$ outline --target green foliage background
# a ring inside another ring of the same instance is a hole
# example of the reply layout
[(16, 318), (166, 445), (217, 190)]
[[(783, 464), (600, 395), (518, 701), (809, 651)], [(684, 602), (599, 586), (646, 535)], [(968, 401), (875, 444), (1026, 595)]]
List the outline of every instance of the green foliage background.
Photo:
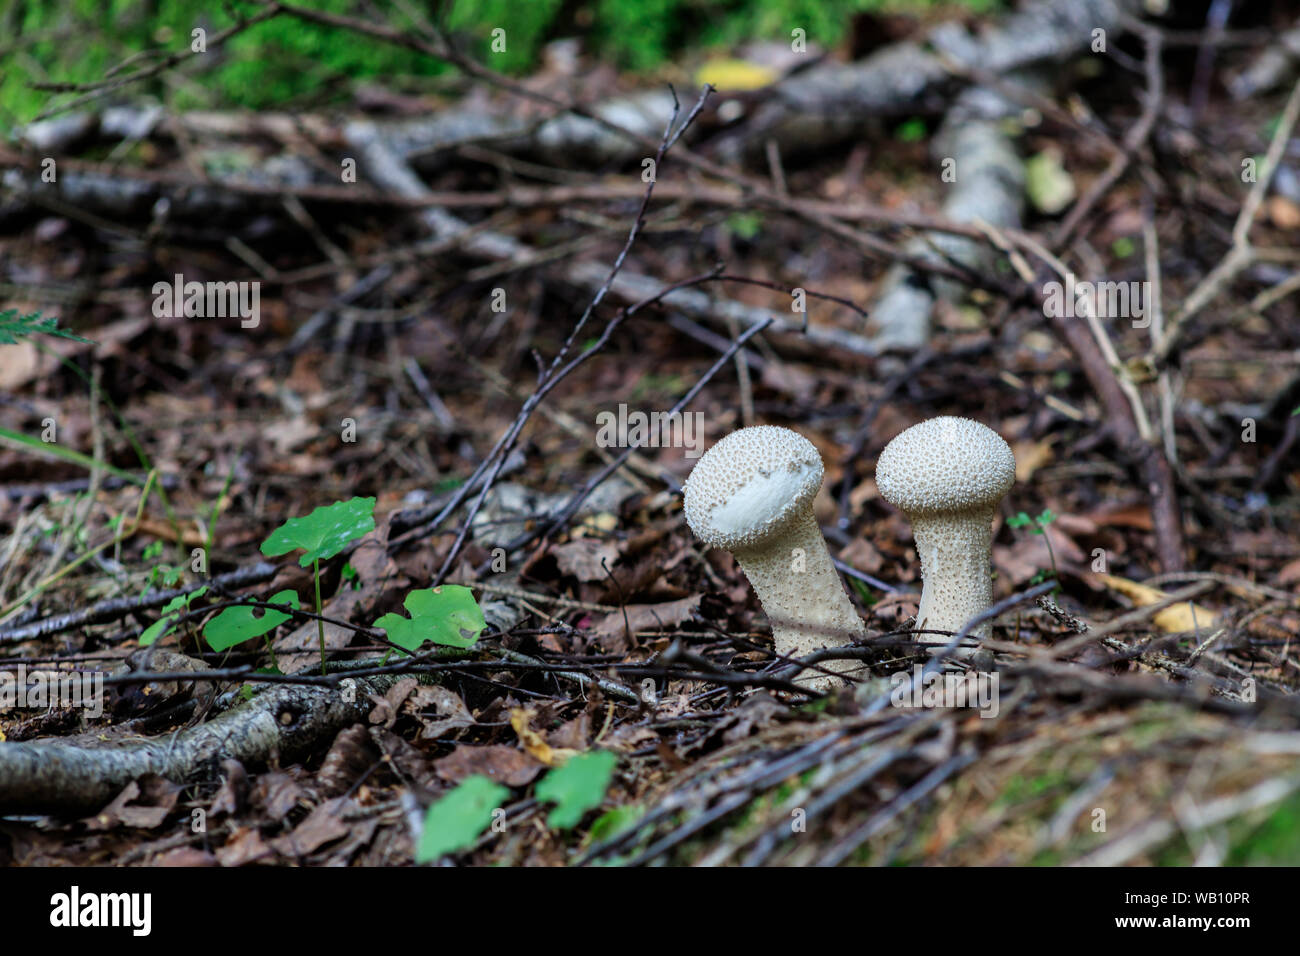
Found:
[[(689, 50), (728, 46), (753, 39), (787, 39), (795, 26), (806, 29), (809, 40), (826, 47), (840, 42), (854, 12), (873, 10), (925, 10), (942, 5), (935, 0), (459, 0), (455, 2), (378, 3), (389, 25), (413, 32), (417, 29), (405, 9), (445, 26), (469, 53), (501, 72), (522, 73), (535, 67), (542, 44), (561, 36), (582, 36), (586, 50), (626, 70), (654, 70)], [(149, 64), (153, 57), (188, 48), (192, 29), (202, 26), (210, 38), (236, 21), (229, 10), (247, 18), (261, 8), (244, 0), (198, 4), (188, 0), (12, 0), (0, 13), (0, 128), (27, 121), (51, 104), (51, 94), (30, 89), (29, 81), (95, 82), (134, 55), (127, 72)], [(130, 88), (167, 99), (177, 108), (279, 108), (345, 99), (354, 80), (384, 81), (385, 85), (425, 88), (448, 68), (415, 52), (338, 29), (315, 26), (286, 15), (255, 26), (210, 55)], [(302, 6), (366, 19), (365, 8), (354, 0), (300, 0)], [(507, 50), (493, 54), (487, 46), (492, 29), (506, 28)], [(998, 0), (961, 0), (960, 6), (982, 12), (998, 5)]]

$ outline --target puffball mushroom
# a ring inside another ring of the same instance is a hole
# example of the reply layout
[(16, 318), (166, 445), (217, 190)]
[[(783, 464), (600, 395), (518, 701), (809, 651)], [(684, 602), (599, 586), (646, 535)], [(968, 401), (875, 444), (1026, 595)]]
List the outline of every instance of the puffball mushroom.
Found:
[[(910, 427), (891, 440), (879, 456), (876, 473), (877, 486), (883, 498), (909, 516), (921, 565), (923, 587), (917, 618), (918, 628), (957, 632), (972, 618), (988, 609), (992, 599), (991, 563), (991, 523), (998, 503), (1015, 481), (1015, 459), (1009, 446), (997, 432), (973, 420), (957, 417), (937, 417)], [(987, 638), (991, 627), (986, 621), (969, 633), (978, 641)], [(920, 636), (924, 643), (947, 644), (951, 639), (934, 633)]]
[[(846, 645), (865, 634), (865, 627), (845, 592), (813, 513), (812, 502), (823, 482), (823, 463), (814, 445), (798, 433), (782, 427), (756, 426), (733, 431), (710, 448), (695, 465), (684, 488), (684, 515), (695, 536), (707, 545), (731, 551), (748, 578), (772, 624), (776, 652), (797, 658), (820, 648)], [(798, 683), (823, 692), (836, 682), (834, 678), (805, 671)], [(825, 661), (819, 666), (840, 673), (862, 667), (857, 661)]]

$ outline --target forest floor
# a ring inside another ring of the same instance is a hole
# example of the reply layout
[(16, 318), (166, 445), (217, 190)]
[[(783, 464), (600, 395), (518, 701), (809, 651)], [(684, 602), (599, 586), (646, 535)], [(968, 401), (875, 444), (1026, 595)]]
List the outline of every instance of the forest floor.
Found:
[[(1071, 178), (1075, 205), (1050, 213), (1030, 206), (1019, 229), (995, 231), (987, 286), (936, 301), (928, 346), (870, 354), (706, 314), (722, 298), (790, 321), (790, 288), (808, 289), (808, 329), (867, 335), (888, 265), (925, 217), (940, 225), (945, 186), (930, 148), (937, 117), (879, 124), (869, 136), (720, 176), (705, 161), (727, 94), (678, 93), (691, 135), (661, 146), (652, 190), (637, 158), (578, 168), (497, 145), (462, 145), (420, 170), (435, 198), (464, 197), (455, 214), (532, 252), (485, 259), (464, 241), (431, 242), (417, 203), (249, 189), (211, 217), (86, 211), (87, 205), (8, 194), (0, 245), (8, 322), (38, 311), (81, 339), (24, 331), (0, 349), (0, 668), (29, 682), (98, 674), (103, 706), (0, 707), (0, 747), (66, 745), (104, 780), (55, 787), (54, 751), (31, 750), (37, 769), (21, 785), (0, 776), (0, 864), (405, 865), (418, 858), (478, 864), (1059, 864), (1300, 863), (1300, 375), (1299, 148), (1291, 83), (1235, 102), (1216, 81), (1196, 108), (1199, 46), (1171, 30), (1155, 53), (1136, 35), (1122, 41), (1131, 67), (1076, 79), (1026, 106), (1017, 149)], [(733, 557), (699, 544), (683, 520), (680, 490), (700, 449), (751, 423), (786, 425), (811, 439), (826, 462), (816, 513), (866, 626), (863, 679), (824, 698), (800, 692), (773, 658), (769, 623)], [(978, 418), (1002, 434), (1016, 453), (1016, 482), (993, 522), (995, 710), (897, 706), (894, 677), (927, 660), (909, 634), (921, 581), (909, 522), (877, 492), (874, 461), (894, 434), (938, 414)], [(213, 181), (214, 164), (250, 168), (285, 150), (325, 169), (347, 154), (336, 124), (312, 138), (209, 122), (206, 138), (178, 124), (123, 143), (68, 146), (65, 169)], [(1099, 335), (1120, 360), (1079, 351), (1094, 335), (1083, 319), (1049, 321), (1034, 243), (1091, 276), (1156, 284), (1164, 323), (1107, 321)], [(259, 279), (259, 324), (157, 313), (157, 281)], [(672, 411), (695, 389), (684, 409), (703, 431), (670, 447), (603, 447), (600, 413)], [(610, 280), (620, 269), (702, 292), (703, 314), (615, 295), (573, 277), (581, 265)], [(641, 83), (584, 60), (565, 81), (585, 100)], [(459, 95), (529, 119), (545, 109), (478, 76)], [(436, 588), (437, 612), (406, 609), (443, 640), (433, 651), (395, 622), (409, 596)], [(249, 615), (239, 641), (212, 623), (240, 598), (283, 606), (291, 590), (298, 607)], [(1253, 62), (1268, 41), (1258, 28), (1218, 51), (1224, 71)], [(146, 741), (187, 755), (154, 753), (143, 776), (116, 767), (114, 753)], [(805, 207), (743, 197), (742, 177)], [(286, 522), (331, 505), (335, 529)], [(1258, 160), (1266, 185), (1241, 177), (1244, 159)], [(1144, 463), (1153, 454), (1168, 466), (1164, 488)], [(1091, 206), (1063, 237), (1060, 225), (1081, 202)], [(397, 114), (421, 106), (395, 96), (381, 108)], [(455, 607), (460, 630), (429, 618)], [(553, 74), (523, 84), (553, 90)]]

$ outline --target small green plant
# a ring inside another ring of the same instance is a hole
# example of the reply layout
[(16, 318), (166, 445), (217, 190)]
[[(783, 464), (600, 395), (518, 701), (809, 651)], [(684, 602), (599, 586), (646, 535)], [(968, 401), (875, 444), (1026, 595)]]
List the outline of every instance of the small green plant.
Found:
[(160, 619), (144, 631), (139, 638), (140, 646), (147, 646), (151, 645), (174, 630), (178, 624), (181, 617), (188, 612), (192, 602), (206, 593), (208, 586), (203, 586), (193, 591), (175, 598), (164, 607)]
[[(1051, 577), (1059, 579), (1059, 574), (1050, 537), (1045, 533), (1047, 528), (1057, 517), (1050, 509), (1045, 509), (1038, 515), (1033, 517), (1022, 511), (1007, 519), (1007, 525), (1014, 529), (1029, 527), (1033, 534), (1043, 536), (1052, 566)], [(1040, 571), (1031, 578), (1030, 584), (1040, 583), (1048, 577), (1048, 572)]]
[(475, 599), (470, 588), (457, 585), (445, 585), (438, 588), (410, 591), (404, 600), (403, 606), (410, 614), (409, 619), (395, 612), (386, 614), (375, 621), (373, 626), (385, 630), (391, 642), (414, 654), (427, 640), (443, 646), (461, 649), (473, 647), (482, 631), (487, 627), (482, 611)]
[(556, 803), (547, 818), (548, 825), (560, 829), (570, 829), (578, 824), (588, 811), (600, 805), (603, 800), (617, 761), (617, 755), (610, 751), (593, 751), (573, 756), (563, 766), (550, 770), (536, 787), (537, 800)]
[(494, 813), (511, 793), (507, 788), (478, 774), (467, 778), (428, 807), (415, 858), (417, 863), (431, 862), (445, 855), (471, 846), (492, 822)]
[(57, 318), (41, 316), (39, 312), (21, 315), (14, 309), (0, 310), (0, 345), (16, 345), (22, 338), (38, 334), (50, 335), (88, 344), (96, 344), (89, 340), (57, 327)]
[[(203, 635), (210, 647), (215, 651), (221, 651), (268, 633), (280, 624), (290, 619), (291, 614), (269, 609), (262, 609), (245, 606), (225, 608), (204, 626)], [(266, 603), (287, 606), (295, 610), (299, 608), (298, 596), (293, 590), (287, 589), (274, 594)]]
[(356, 498), (319, 507), (307, 516), (288, 519), (271, 533), (259, 548), (263, 555), (279, 556), (297, 549), (304, 550), (299, 565), (313, 568), (314, 587), (322, 674), (326, 674), (324, 621), (320, 617), (323, 608), (320, 584), (320, 561), (336, 556), (353, 541), (374, 530), (373, 512), (376, 501), (374, 497)]

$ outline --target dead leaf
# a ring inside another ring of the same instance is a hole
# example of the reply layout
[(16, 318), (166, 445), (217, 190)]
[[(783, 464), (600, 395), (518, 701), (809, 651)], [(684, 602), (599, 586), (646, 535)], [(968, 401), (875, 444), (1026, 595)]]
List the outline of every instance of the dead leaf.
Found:
[(216, 815), (222, 813), (233, 815), (238, 813), (244, 807), (248, 792), (248, 778), (244, 766), (238, 760), (228, 759), (222, 761), (221, 766), (224, 773), (224, 778), (220, 787), (209, 807), (209, 814)]
[(1135, 503), (1118, 507), (1102, 508), (1085, 516), (1099, 526), (1126, 527), (1144, 531), (1153, 531), (1154, 525), (1149, 505)]
[(129, 783), (109, 804), (93, 817), (83, 821), (88, 831), (106, 831), (121, 826), (143, 829), (152, 829), (162, 824), (174, 809), (183, 788), (156, 774), (149, 774)]
[(614, 543), (593, 538), (584, 537), (553, 547), (550, 552), (556, 559), (561, 574), (571, 575), (583, 582), (607, 579), (619, 555), (618, 547)]
[(348, 835), (350, 829), (340, 818), (341, 812), (351, 804), (350, 800), (338, 797), (320, 804), (290, 833), (270, 841), (270, 846), (287, 858), (294, 859), (306, 856), (328, 843)]
[(658, 630), (677, 625), (689, 620), (697, 610), (701, 599), (700, 593), (676, 601), (654, 604), (628, 605), (620, 611), (610, 613), (593, 628), (593, 634), (603, 647), (611, 653), (624, 653), (630, 646), (626, 636), (645, 630)]
[[(419, 740), (433, 740), (441, 737), (451, 730), (474, 726), (476, 721), (459, 695), (447, 688), (436, 685), (422, 685), (413, 692), (404, 705), (406, 711), (416, 716), (422, 723)], [(430, 719), (425, 713), (431, 709), (438, 715), (438, 719)]]
[(316, 775), (316, 781), (319, 791), (327, 796), (336, 796), (347, 792), (358, 779), (377, 762), (378, 754), (372, 745), (368, 729), (360, 724), (355, 724), (338, 732)]
[(510, 722), (525, 749), (530, 755), (548, 766), (558, 766), (578, 752), (564, 748), (552, 748), (539, 733), (531, 728), (530, 724), (537, 714), (534, 710), (527, 708), (516, 708), (510, 712)]
[(1056, 568), (1063, 570), (1077, 565), (1084, 560), (1085, 553), (1055, 522), (1045, 528), (1042, 534), (1025, 533), (1023, 537), (1018, 537), (1014, 544), (1006, 546), (1000, 545), (993, 547), (993, 566), (1014, 585), (1019, 585), (1031, 579), (1040, 571), (1052, 571), (1054, 558)]
[(1013, 445), (1013, 451), (1015, 462), (1015, 478), (1017, 482), (1028, 482), (1035, 472), (1053, 460), (1054, 454), (1050, 439), (1042, 441), (1026, 441), (1018, 442)]
[(1288, 230), (1300, 229), (1300, 205), (1285, 196), (1275, 195), (1268, 198), (1265, 202), (1268, 217), (1274, 225), (1281, 229)]
[(529, 784), (545, 769), (544, 765), (525, 752), (507, 744), (478, 746), (463, 744), (458, 746), (447, 756), (434, 761), (434, 768), (439, 777), (455, 784), (473, 775), (481, 775), (510, 787), (520, 787)]
[[(1160, 629), (1168, 633), (1178, 633), (1213, 627), (1217, 621), (1217, 615), (1205, 607), (1182, 601), (1156, 613), (1152, 620)], [(1099, 579), (1113, 590), (1129, 598), (1138, 607), (1145, 607), (1168, 598), (1166, 592), (1115, 575), (1099, 574)]]
[(258, 830), (249, 828), (240, 828), (225, 845), (216, 850), (217, 861), (224, 867), (239, 867), (272, 856), (274, 852), (263, 840)]
[(369, 695), (376, 705), (368, 717), (371, 724), (381, 724), (388, 729), (392, 728), (407, 697), (419, 686), (418, 680), (412, 677), (401, 678), (383, 696)]
[(254, 806), (261, 807), (271, 819), (277, 821), (281, 820), (301, 802), (307, 797), (302, 787), (288, 774), (276, 771), (263, 774), (257, 778), (251, 794), (251, 802)]

